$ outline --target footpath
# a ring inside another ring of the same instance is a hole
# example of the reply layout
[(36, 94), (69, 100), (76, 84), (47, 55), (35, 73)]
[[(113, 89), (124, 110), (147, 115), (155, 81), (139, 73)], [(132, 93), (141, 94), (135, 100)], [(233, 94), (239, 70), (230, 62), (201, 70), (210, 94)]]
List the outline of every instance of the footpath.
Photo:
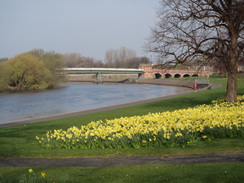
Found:
[(186, 164), (219, 163), (244, 163), (244, 152), (242, 153), (215, 153), (211, 154), (189, 155), (185, 155), (163, 156), (137, 156), (129, 157), (131, 156), (116, 157), (94, 158), (83, 157), (71, 158), (29, 158), (0, 158), (0, 167), (95, 167), (118, 166), (136, 165), (157, 164)]

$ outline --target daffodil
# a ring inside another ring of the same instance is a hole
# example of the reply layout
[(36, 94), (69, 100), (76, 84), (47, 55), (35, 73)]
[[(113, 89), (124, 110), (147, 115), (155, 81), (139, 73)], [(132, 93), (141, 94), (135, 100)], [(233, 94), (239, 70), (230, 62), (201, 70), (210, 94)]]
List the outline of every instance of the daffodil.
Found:
[(41, 177), (45, 178), (46, 174), (47, 173), (41, 172)]
[(61, 129), (47, 132), (45, 138), (35, 137), (42, 145), (48, 148), (54, 147), (59, 148), (63, 147), (68, 148), (75, 147), (84, 148), (99, 147), (103, 148), (107, 147), (109, 148), (134, 147), (138, 147), (139, 143), (145, 144), (149, 143), (151, 145), (156, 146), (160, 144), (171, 143), (177, 144), (184, 146), (198, 137), (205, 139), (214, 135), (217, 137), (227, 137), (244, 136), (244, 94), (242, 97), (238, 96), (238, 102), (234, 104), (218, 100), (214, 101), (212, 105), (203, 105), (192, 108), (177, 110), (172, 112), (152, 113), (143, 116), (123, 117), (110, 120), (100, 121), (93, 121), (86, 125), (79, 128), (74, 126), (65, 130)]

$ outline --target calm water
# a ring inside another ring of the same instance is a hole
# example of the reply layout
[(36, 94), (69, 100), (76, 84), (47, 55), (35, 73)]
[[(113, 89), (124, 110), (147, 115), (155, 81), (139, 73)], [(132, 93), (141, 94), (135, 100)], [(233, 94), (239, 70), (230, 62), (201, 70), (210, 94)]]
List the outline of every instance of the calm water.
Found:
[(142, 99), (154, 98), (156, 97), (170, 95), (180, 92), (185, 89), (180, 87), (175, 87), (156, 85), (123, 84), (104, 84), (82, 83), (67, 83), (62, 85), (56, 89), (39, 92), (8, 93), (0, 93), (0, 122), (6, 122), (29, 118), (53, 115), (63, 113), (71, 112), (88, 109), (107, 106), (115, 104), (130, 102)]

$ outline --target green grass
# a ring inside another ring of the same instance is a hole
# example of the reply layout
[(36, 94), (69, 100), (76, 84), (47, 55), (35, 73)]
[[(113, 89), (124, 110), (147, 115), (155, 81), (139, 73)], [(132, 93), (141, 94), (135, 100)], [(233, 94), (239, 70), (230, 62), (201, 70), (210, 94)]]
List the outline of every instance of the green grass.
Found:
[[(149, 182), (152, 183), (167, 182), (174, 183), (178, 182), (183, 183), (196, 183), (217, 182), (221, 183), (228, 182), (234, 182), (236, 183), (244, 181), (244, 163), (240, 164), (205, 164), (183, 165), (145, 165), (131, 166), (109, 167), (74, 167), (66, 168), (62, 167), (58, 168), (57, 167), (49, 168), (33, 168), (34, 172), (38, 173), (42, 172), (46, 172), (46, 179), (52, 182), (81, 182), (104, 183), (123, 183), (127, 182), (132, 183), (145, 183)], [(28, 174), (28, 168), (0, 168), (1, 176), (5, 183), (8, 181), (11, 182), (17, 181), (21, 175)], [(0, 183), (4, 183), (0, 179)]]

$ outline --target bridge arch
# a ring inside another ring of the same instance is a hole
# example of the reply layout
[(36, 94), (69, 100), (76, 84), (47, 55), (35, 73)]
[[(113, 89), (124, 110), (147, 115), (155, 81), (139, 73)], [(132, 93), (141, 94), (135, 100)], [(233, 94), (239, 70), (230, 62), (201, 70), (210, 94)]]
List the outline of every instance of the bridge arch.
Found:
[(175, 73), (174, 78), (180, 78), (182, 76), (180, 74), (176, 74)]
[(165, 73), (165, 78), (172, 78), (172, 75), (168, 73), (166, 75)]
[(155, 75), (155, 79), (158, 79), (162, 77), (163, 76), (159, 73), (155, 73), (157, 74), (153, 74)]
[(192, 77), (198, 77), (200, 75), (197, 74), (193, 74)]
[(185, 74), (184, 73), (183, 78), (186, 77), (190, 77), (190, 75), (189, 74)]
[(138, 73), (138, 78), (142, 77), (143, 75), (143, 73)]

